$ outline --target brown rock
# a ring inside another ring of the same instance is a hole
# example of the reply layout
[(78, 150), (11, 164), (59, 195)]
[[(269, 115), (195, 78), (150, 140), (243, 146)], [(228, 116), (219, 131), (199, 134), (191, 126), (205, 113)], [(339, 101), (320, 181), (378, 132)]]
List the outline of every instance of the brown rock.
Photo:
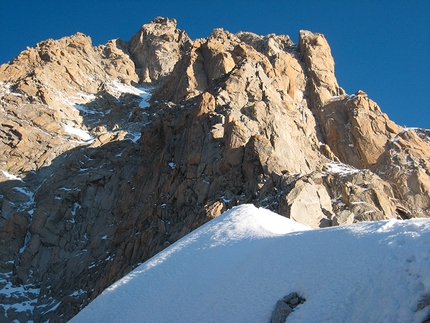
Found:
[(426, 140), (428, 131), (417, 129), (403, 129), (398, 135), (388, 142), (386, 150), (380, 157), (374, 168), (375, 172), (379, 173), (381, 177), (392, 183), (394, 193), (397, 199), (403, 202), (404, 207), (399, 207), (398, 211), (403, 218), (418, 217), (430, 217), (430, 160), (428, 152), (430, 147), (428, 140)]
[(323, 106), (331, 97), (345, 94), (344, 90), (338, 86), (337, 81), (334, 75), (334, 60), (331, 54), (330, 48), (323, 34), (316, 33), (312, 33), (308, 31), (302, 30), (299, 33), (299, 49), (303, 58), (302, 58), (307, 67), (307, 73), (309, 77), (312, 90), (310, 91), (311, 109), (317, 109)]
[(191, 42), (186, 33), (176, 28), (176, 20), (172, 19), (157, 17), (151, 23), (143, 25), (139, 31), (131, 39), (129, 43), (129, 50), (138, 68), (141, 68), (140, 77), (140, 83), (146, 83), (161, 81), (171, 73), (175, 65), (182, 57), (190, 46)]
[(280, 209), (280, 213), (296, 221), (315, 228), (331, 226), (332, 207), (330, 198), (322, 182), (318, 184), (310, 177), (306, 177), (300, 179), (295, 182), (294, 187), (281, 201)]

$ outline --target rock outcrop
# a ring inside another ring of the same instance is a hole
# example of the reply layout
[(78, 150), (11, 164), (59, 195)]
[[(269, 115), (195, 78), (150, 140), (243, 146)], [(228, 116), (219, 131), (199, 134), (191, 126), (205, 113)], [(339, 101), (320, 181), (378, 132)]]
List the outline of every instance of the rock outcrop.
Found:
[(131, 39), (128, 46), (131, 56), (136, 65), (137, 70), (141, 83), (149, 83), (160, 82), (168, 76), (172, 71), (175, 65), (185, 54), (192, 45), (191, 41), (185, 32), (176, 28), (176, 20), (167, 18), (157, 17), (153, 22), (143, 25), (139, 31)]
[(306, 300), (295, 292), (294, 292), (287, 295), (282, 299), (277, 302), (271, 318), (271, 323), (283, 323), (285, 322), (287, 318), (298, 305), (303, 304)]
[[(144, 26), (127, 42), (118, 39), (93, 48), (90, 38), (82, 34), (42, 42), (26, 50), (10, 63), (0, 66), (1, 107), (0, 146), (3, 153), (0, 157), (0, 234), (1, 242), (0, 283), (13, 291), (0, 294), (0, 316), (5, 321), (67, 321), (113, 282), (150, 257), (201, 225), (235, 205), (249, 203), (270, 209), (314, 228), (394, 218), (430, 217), (430, 161), (429, 132), (421, 129), (405, 129), (393, 123), (363, 91), (348, 96), (337, 83), (329, 46), (323, 35), (301, 30), (297, 46), (286, 36), (263, 36), (242, 32), (234, 34), (216, 28), (208, 38), (191, 41), (185, 32), (177, 29), (175, 20), (157, 18)], [(153, 92), (151, 99), (145, 102), (146, 92)]]

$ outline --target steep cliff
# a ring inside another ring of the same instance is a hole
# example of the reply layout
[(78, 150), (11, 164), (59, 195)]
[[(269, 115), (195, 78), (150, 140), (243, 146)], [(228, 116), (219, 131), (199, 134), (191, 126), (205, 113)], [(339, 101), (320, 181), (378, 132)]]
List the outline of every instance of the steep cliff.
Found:
[(253, 203), (315, 228), (371, 220), (395, 218), (430, 217), (430, 132), (422, 129), (405, 129), (393, 123), (362, 90), (349, 96), (338, 84), (334, 72), (334, 60), (324, 35), (303, 31), (299, 32), (299, 44), (294, 44), (288, 36), (263, 36), (242, 32), (234, 34), (216, 28), (208, 38), (191, 41), (185, 32), (177, 29), (175, 20), (158, 18), (143, 27), (127, 42), (117, 39), (94, 48), (90, 38), (82, 34), (42, 42), (24, 51), (10, 63), (0, 66), (1, 107), (0, 144), (0, 234), (2, 245), (0, 252), (0, 304), (0, 316), (6, 321), (67, 321), (108, 286), (142, 262), (201, 225), (235, 205)]

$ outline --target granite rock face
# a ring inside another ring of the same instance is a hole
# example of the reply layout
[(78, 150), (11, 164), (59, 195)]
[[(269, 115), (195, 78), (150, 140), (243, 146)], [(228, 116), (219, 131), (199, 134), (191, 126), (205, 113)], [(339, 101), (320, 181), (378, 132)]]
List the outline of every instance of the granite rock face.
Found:
[(216, 28), (208, 38), (191, 41), (185, 32), (177, 29), (175, 20), (158, 18), (143, 26), (128, 42), (117, 39), (96, 47), (92, 46), (90, 38), (82, 34), (42, 42), (24, 51), (11, 62), (0, 66), (0, 145), (2, 153), (0, 157), (0, 283), (12, 291), (0, 295), (2, 321), (67, 321), (112, 283), (141, 263), (201, 225), (235, 205), (248, 203), (267, 208), (314, 228), (394, 218), (430, 217), (430, 133), (422, 129), (405, 129), (393, 123), (362, 90), (349, 96), (338, 84), (334, 72), (334, 61), (324, 35), (304, 31), (299, 32), (299, 44), (295, 44), (285, 34), (261, 36), (244, 32), (234, 34)]
[(180, 30), (176, 28), (176, 20), (166, 18), (158, 17), (150, 23), (143, 25), (139, 31), (131, 39), (128, 46), (131, 57), (135, 63), (141, 83), (148, 83), (159, 82), (166, 78), (171, 72), (176, 64), (185, 54), (192, 43), (185, 31)]

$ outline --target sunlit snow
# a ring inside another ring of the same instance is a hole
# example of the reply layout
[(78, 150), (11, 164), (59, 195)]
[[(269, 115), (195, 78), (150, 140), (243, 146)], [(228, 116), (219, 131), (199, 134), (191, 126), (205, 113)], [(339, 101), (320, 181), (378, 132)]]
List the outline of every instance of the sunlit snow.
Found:
[(78, 136), (79, 137), (84, 141), (91, 141), (94, 139), (89, 133), (89, 132), (84, 130), (67, 125), (64, 125), (64, 129), (67, 133)]
[(146, 106), (149, 99), (151, 95), (150, 92), (153, 87), (138, 87), (121, 83), (115, 80), (111, 81), (113, 82), (107, 84), (107, 85), (109, 89), (113, 94), (114, 95), (118, 97), (119, 96), (123, 93), (130, 93), (141, 97), (141, 101), (139, 105), (142, 109)]
[(6, 94), (10, 94), (11, 92), (10, 90), (11, 84), (3, 82), (4, 81), (0, 81), (0, 92)]
[(0, 171), (3, 175), (4, 176), (9, 179), (12, 180), (24, 181), (22, 179), (18, 177), (3, 170), (0, 170)]
[(242, 205), (227, 212), (186, 236), (146, 262), (107, 289), (70, 322), (269, 322), (276, 302), (289, 293), (296, 292), (307, 300), (288, 317), (287, 322), (421, 322), (430, 313), (430, 306), (416, 312), (419, 301), (430, 296), (430, 219), (420, 219), (397, 221), (366, 222), (347, 226), (313, 230), (264, 209), (258, 209), (251, 205)]
[(346, 176), (347, 175), (355, 174), (355, 173), (359, 172), (359, 170), (349, 165), (341, 163), (335, 162), (330, 162), (326, 164), (327, 166), (327, 173), (336, 173), (341, 174)]

